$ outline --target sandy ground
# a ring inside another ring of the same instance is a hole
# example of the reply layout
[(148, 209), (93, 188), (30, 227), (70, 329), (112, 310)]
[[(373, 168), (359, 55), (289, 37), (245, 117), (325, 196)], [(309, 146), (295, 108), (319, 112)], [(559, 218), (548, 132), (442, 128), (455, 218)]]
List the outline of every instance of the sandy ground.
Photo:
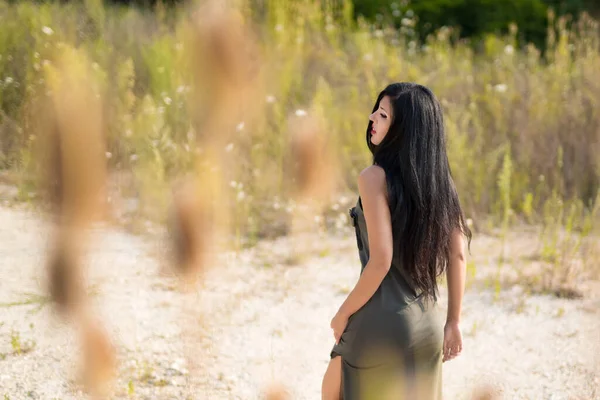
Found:
[[(261, 243), (256, 248), (223, 255), (216, 267), (208, 271), (204, 287), (192, 293), (179, 292), (176, 279), (161, 272), (160, 254), (166, 249), (160, 239), (133, 235), (117, 228), (106, 226), (95, 229), (88, 259), (88, 281), (93, 293), (94, 315), (104, 324), (117, 351), (119, 366), (113, 399), (262, 399), (264, 388), (274, 381), (285, 385), (293, 399), (317, 399), (333, 340), (329, 321), (358, 277), (359, 262), (351, 229), (336, 235), (310, 234), (300, 244), (287, 238)], [(475, 236), (471, 251), (477, 270), (466, 293), (463, 318), (464, 352), (458, 359), (444, 364), (444, 399), (469, 399), (475, 388), (490, 384), (503, 399), (600, 399), (600, 295), (589, 286), (582, 299), (560, 299), (550, 295), (528, 295), (522, 286), (505, 286), (499, 293), (484, 283), (485, 272), (494, 270), (500, 240), (489, 236)], [(4, 399), (84, 399), (76, 379), (80, 352), (76, 326), (59, 322), (51, 307), (31, 294), (45, 296), (44, 262), (52, 231), (43, 218), (33, 212), (13, 207), (0, 207), (0, 393)], [(532, 234), (515, 232), (507, 246), (508, 254), (532, 247)], [(508, 269), (524, 268), (521, 260), (503, 266)], [(304, 255), (297, 263), (288, 262), (297, 251)], [(30, 352), (15, 354), (16, 343)]]

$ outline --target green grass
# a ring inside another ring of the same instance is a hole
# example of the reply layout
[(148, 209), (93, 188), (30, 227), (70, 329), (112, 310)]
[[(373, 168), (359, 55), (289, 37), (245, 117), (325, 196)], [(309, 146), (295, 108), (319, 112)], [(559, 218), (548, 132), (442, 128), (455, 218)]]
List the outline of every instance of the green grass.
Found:
[(36, 342), (32, 340), (28, 340), (24, 341), (21, 337), (20, 333), (16, 331), (11, 331), (11, 346), (13, 351), (12, 354), (15, 355), (20, 355), (25, 354), (33, 350), (36, 346)]
[(17, 301), (0, 303), (0, 308), (6, 308), (20, 306), (27, 306), (34, 305), (35, 307), (28, 313), (36, 313), (40, 311), (43, 307), (49, 304), (50, 300), (49, 296), (32, 293), (23, 293), (23, 299)]

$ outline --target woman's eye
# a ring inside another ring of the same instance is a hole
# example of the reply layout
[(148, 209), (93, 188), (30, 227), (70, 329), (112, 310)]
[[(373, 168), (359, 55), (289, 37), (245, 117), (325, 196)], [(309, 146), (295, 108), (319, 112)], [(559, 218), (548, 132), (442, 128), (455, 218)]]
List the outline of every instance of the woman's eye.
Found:
[(380, 114), (383, 119), (384, 117), (384, 119), (388, 117), (384, 114)]

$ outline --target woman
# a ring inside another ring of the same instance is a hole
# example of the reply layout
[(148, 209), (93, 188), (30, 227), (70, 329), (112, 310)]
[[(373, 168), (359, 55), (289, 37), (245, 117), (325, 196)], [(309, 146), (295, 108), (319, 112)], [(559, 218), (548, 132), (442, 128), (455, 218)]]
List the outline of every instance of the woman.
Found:
[[(352, 212), (362, 267), (360, 278), (332, 320), (331, 325), (336, 343), (331, 353), (331, 359), (322, 383), (322, 399), (441, 399), (441, 363), (459, 355), (462, 349), (460, 318), (465, 279), (464, 237), (471, 238), (471, 233), (466, 225), (447, 159), (442, 111), (438, 101), (429, 89), (413, 83), (394, 83), (379, 94), (366, 132), (368, 146), (373, 155), (373, 164), (360, 173), (358, 180), (359, 198)], [(448, 310), (444, 327), (439, 317), (437, 279), (446, 270), (448, 289)]]

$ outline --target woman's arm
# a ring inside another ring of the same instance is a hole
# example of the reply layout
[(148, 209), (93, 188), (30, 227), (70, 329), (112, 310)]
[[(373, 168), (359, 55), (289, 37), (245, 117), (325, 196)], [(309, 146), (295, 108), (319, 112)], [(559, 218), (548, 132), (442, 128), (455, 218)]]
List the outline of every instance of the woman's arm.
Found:
[(445, 361), (451, 360), (460, 354), (462, 350), (462, 335), (460, 327), (460, 322), (462, 306), (462, 301), (465, 289), (466, 271), (466, 261), (464, 235), (460, 229), (456, 228), (453, 232), (451, 237), (449, 262), (446, 270), (448, 290), (448, 306), (446, 322), (444, 330), (443, 359)]
[(448, 301), (447, 322), (460, 322), (463, 295), (464, 295), (466, 275), (466, 259), (464, 241), (464, 235), (460, 229), (456, 228), (453, 232), (451, 237), (449, 261), (446, 273), (448, 289)]
[(357, 283), (340, 308), (337, 314), (343, 319), (347, 319), (364, 305), (374, 294), (389, 270), (392, 261), (393, 247), (391, 217), (387, 197), (387, 189), (385, 173), (380, 166), (370, 166), (361, 173), (358, 179), (358, 186), (367, 227), (369, 242), (370, 257)]

